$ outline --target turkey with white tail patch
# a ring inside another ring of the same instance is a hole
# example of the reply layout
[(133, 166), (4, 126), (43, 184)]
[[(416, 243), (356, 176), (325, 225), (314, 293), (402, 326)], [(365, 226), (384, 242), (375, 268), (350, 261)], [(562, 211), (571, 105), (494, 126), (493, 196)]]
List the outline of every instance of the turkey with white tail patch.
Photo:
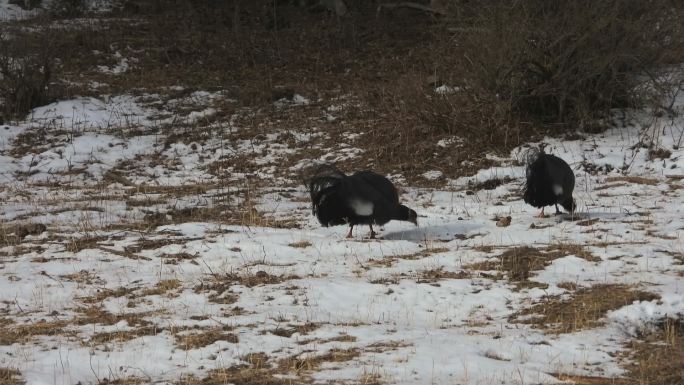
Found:
[(350, 226), (347, 238), (351, 238), (354, 225), (366, 224), (370, 226), (370, 238), (374, 239), (376, 234), (372, 225), (383, 225), (391, 220), (407, 221), (417, 225), (417, 212), (403, 205), (399, 204), (398, 193), (393, 184), (385, 177), (370, 171), (361, 171), (348, 176), (331, 166), (323, 166), (318, 169), (308, 184), (312, 202), (312, 211), (322, 225), (327, 227), (346, 224)]
[(555, 205), (556, 210), (556, 214), (560, 214), (558, 207), (558, 203), (568, 212), (573, 213), (576, 208), (575, 202), (572, 195), (575, 183), (575, 177), (573, 172), (567, 162), (560, 158), (550, 154), (545, 153), (543, 149), (537, 150), (532, 150), (528, 153), (526, 175), (526, 181), (523, 198), (525, 202), (537, 208), (542, 208), (541, 212), (537, 217), (544, 217), (544, 206)]

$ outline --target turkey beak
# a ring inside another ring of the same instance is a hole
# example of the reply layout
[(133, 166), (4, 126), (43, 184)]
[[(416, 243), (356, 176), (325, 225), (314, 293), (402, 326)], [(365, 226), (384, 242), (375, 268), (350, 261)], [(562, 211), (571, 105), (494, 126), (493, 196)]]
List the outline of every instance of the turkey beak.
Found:
[(418, 226), (418, 222), (417, 217), (415, 218), (412, 220), (411, 219), (411, 223), (412, 223), (416, 226)]

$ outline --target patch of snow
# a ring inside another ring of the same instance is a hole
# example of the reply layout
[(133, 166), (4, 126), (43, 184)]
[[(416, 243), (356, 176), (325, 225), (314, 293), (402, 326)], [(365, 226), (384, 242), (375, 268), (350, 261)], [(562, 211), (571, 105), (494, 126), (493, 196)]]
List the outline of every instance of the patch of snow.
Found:
[(454, 87), (446, 85), (442, 85), (435, 88), (434, 93), (442, 95), (453, 94), (461, 91), (463, 89), (460, 87)]
[(630, 336), (637, 337), (651, 332), (657, 327), (662, 325), (666, 318), (670, 318), (675, 320), (684, 318), (684, 287), (677, 291), (665, 294), (659, 300), (647, 301), (640, 301), (611, 312), (606, 317), (622, 331)]
[(436, 180), (442, 177), (443, 176), (443, 172), (438, 170), (430, 170), (432, 171), (428, 171), (422, 174), (423, 178), (427, 179), (428, 180)]

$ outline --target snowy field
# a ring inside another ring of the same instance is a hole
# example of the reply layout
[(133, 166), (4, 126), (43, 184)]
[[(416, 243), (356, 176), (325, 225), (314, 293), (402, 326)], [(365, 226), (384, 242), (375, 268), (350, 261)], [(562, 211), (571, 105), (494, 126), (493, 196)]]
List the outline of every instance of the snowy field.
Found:
[[(311, 214), (309, 196), (300, 179), (303, 168), (323, 161), (343, 166), (349, 159), (363, 159), (364, 132), (334, 132), (334, 127), (354, 101), (342, 97), (327, 104), (298, 95), (272, 103), (275, 124), (283, 111), (314, 110), (319, 128), (283, 129), (247, 125), (256, 112), (239, 108), (227, 92), (169, 88), (164, 95), (142, 93), (80, 97), (36, 108), (22, 120), (0, 126), (0, 385), (164, 384), (191, 385), (368, 384), (504, 385), (513, 384), (622, 384), (635, 360), (629, 344), (665, 332), (665, 343), (675, 340), (667, 325), (684, 320), (684, 119), (665, 115), (656, 119), (644, 112), (616, 112), (616, 127), (595, 135), (579, 134), (570, 139), (546, 138), (546, 151), (565, 159), (575, 171), (578, 213), (536, 218), (537, 210), (523, 203), (521, 192), (525, 171), (521, 161), (531, 144), (514, 150), (506, 157), (490, 156), (494, 166), (469, 177), (446, 181), (440, 169), (421, 174), (429, 188), (408, 185), (406, 174), (388, 175), (400, 187), (402, 203), (418, 211), (419, 227), (394, 221), (379, 230), (379, 239), (369, 240), (367, 227), (356, 227), (353, 239), (345, 239), (346, 227), (322, 228)], [(117, 51), (114, 65), (96, 67), (103, 76), (120, 76), (136, 64)], [(0, 0), (0, 21), (27, 19), (35, 14)], [(454, 151), (468, 143), (455, 136), (433, 144)], [(441, 85), (435, 94), (459, 92), (460, 88)], [(680, 97), (672, 111), (684, 112), (684, 98)], [(91, 82), (83, 86), (93, 91), (104, 85)], [(223, 105), (236, 113), (225, 117)]]
[[(0, 126), (3, 238), (0, 250), (0, 367), (16, 370), (28, 384), (160, 383), (241, 383), (252, 377), (256, 383), (516, 384), (561, 383), (576, 376), (618, 378), (624, 374), (625, 342), (684, 314), (684, 221), (683, 217), (684, 157), (681, 120), (633, 118), (628, 127), (574, 140), (546, 139), (547, 150), (567, 160), (576, 173), (579, 214), (534, 218), (535, 209), (522, 203), (520, 191), (524, 170), (518, 162), (524, 147), (473, 177), (450, 181), (445, 189), (425, 189), (402, 185), (402, 175), (391, 176), (403, 188), (402, 201), (419, 212), (419, 227), (393, 221), (381, 230), (379, 240), (367, 240), (367, 228), (358, 227), (352, 240), (345, 239), (345, 227), (321, 228), (311, 215), (307, 193), (296, 177), (301, 166), (322, 159), (306, 159), (297, 148), (326, 132), (290, 132), (295, 141), (284, 142), (275, 134), (237, 140), (238, 126), (208, 127), (210, 136), (162, 135), (151, 129), (168, 122), (160, 103), (150, 95), (75, 99), (37, 108), (23, 123)], [(183, 99), (165, 102), (197, 107), (174, 124), (188, 127), (213, 111), (208, 106), (224, 97), (219, 93), (196, 92)], [(326, 161), (362, 155), (350, 140), (328, 150)], [(511, 216), (511, 226), (497, 227), (497, 218)], [(649, 142), (671, 153), (648, 153)], [(298, 108), (307, 103), (291, 103), (277, 108)], [(249, 163), (242, 172), (236, 160)]]

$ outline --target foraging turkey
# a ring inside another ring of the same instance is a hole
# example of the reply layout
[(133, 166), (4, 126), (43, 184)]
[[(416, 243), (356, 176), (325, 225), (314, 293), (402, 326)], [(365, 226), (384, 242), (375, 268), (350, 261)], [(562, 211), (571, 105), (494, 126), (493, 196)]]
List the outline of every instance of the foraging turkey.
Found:
[(528, 162), (526, 172), (526, 181), (524, 193), (524, 201), (534, 207), (542, 209), (538, 217), (544, 217), (544, 206), (555, 205), (556, 210), (556, 214), (560, 214), (558, 207), (558, 203), (566, 210), (572, 214), (576, 208), (575, 202), (572, 196), (575, 183), (575, 177), (573, 172), (569, 165), (562, 159), (550, 154), (546, 154), (543, 149), (537, 150), (532, 150), (528, 157)]
[(417, 225), (417, 215), (415, 211), (399, 203), (397, 190), (391, 182), (385, 177), (370, 171), (361, 171), (348, 176), (331, 166), (322, 166), (309, 181), (309, 187), (312, 203), (312, 212), (324, 227), (349, 224), (350, 226), (347, 238), (351, 238), (354, 225), (366, 224), (370, 225), (370, 238), (374, 239), (376, 234), (372, 225), (383, 225), (391, 220), (398, 220), (407, 221)]

